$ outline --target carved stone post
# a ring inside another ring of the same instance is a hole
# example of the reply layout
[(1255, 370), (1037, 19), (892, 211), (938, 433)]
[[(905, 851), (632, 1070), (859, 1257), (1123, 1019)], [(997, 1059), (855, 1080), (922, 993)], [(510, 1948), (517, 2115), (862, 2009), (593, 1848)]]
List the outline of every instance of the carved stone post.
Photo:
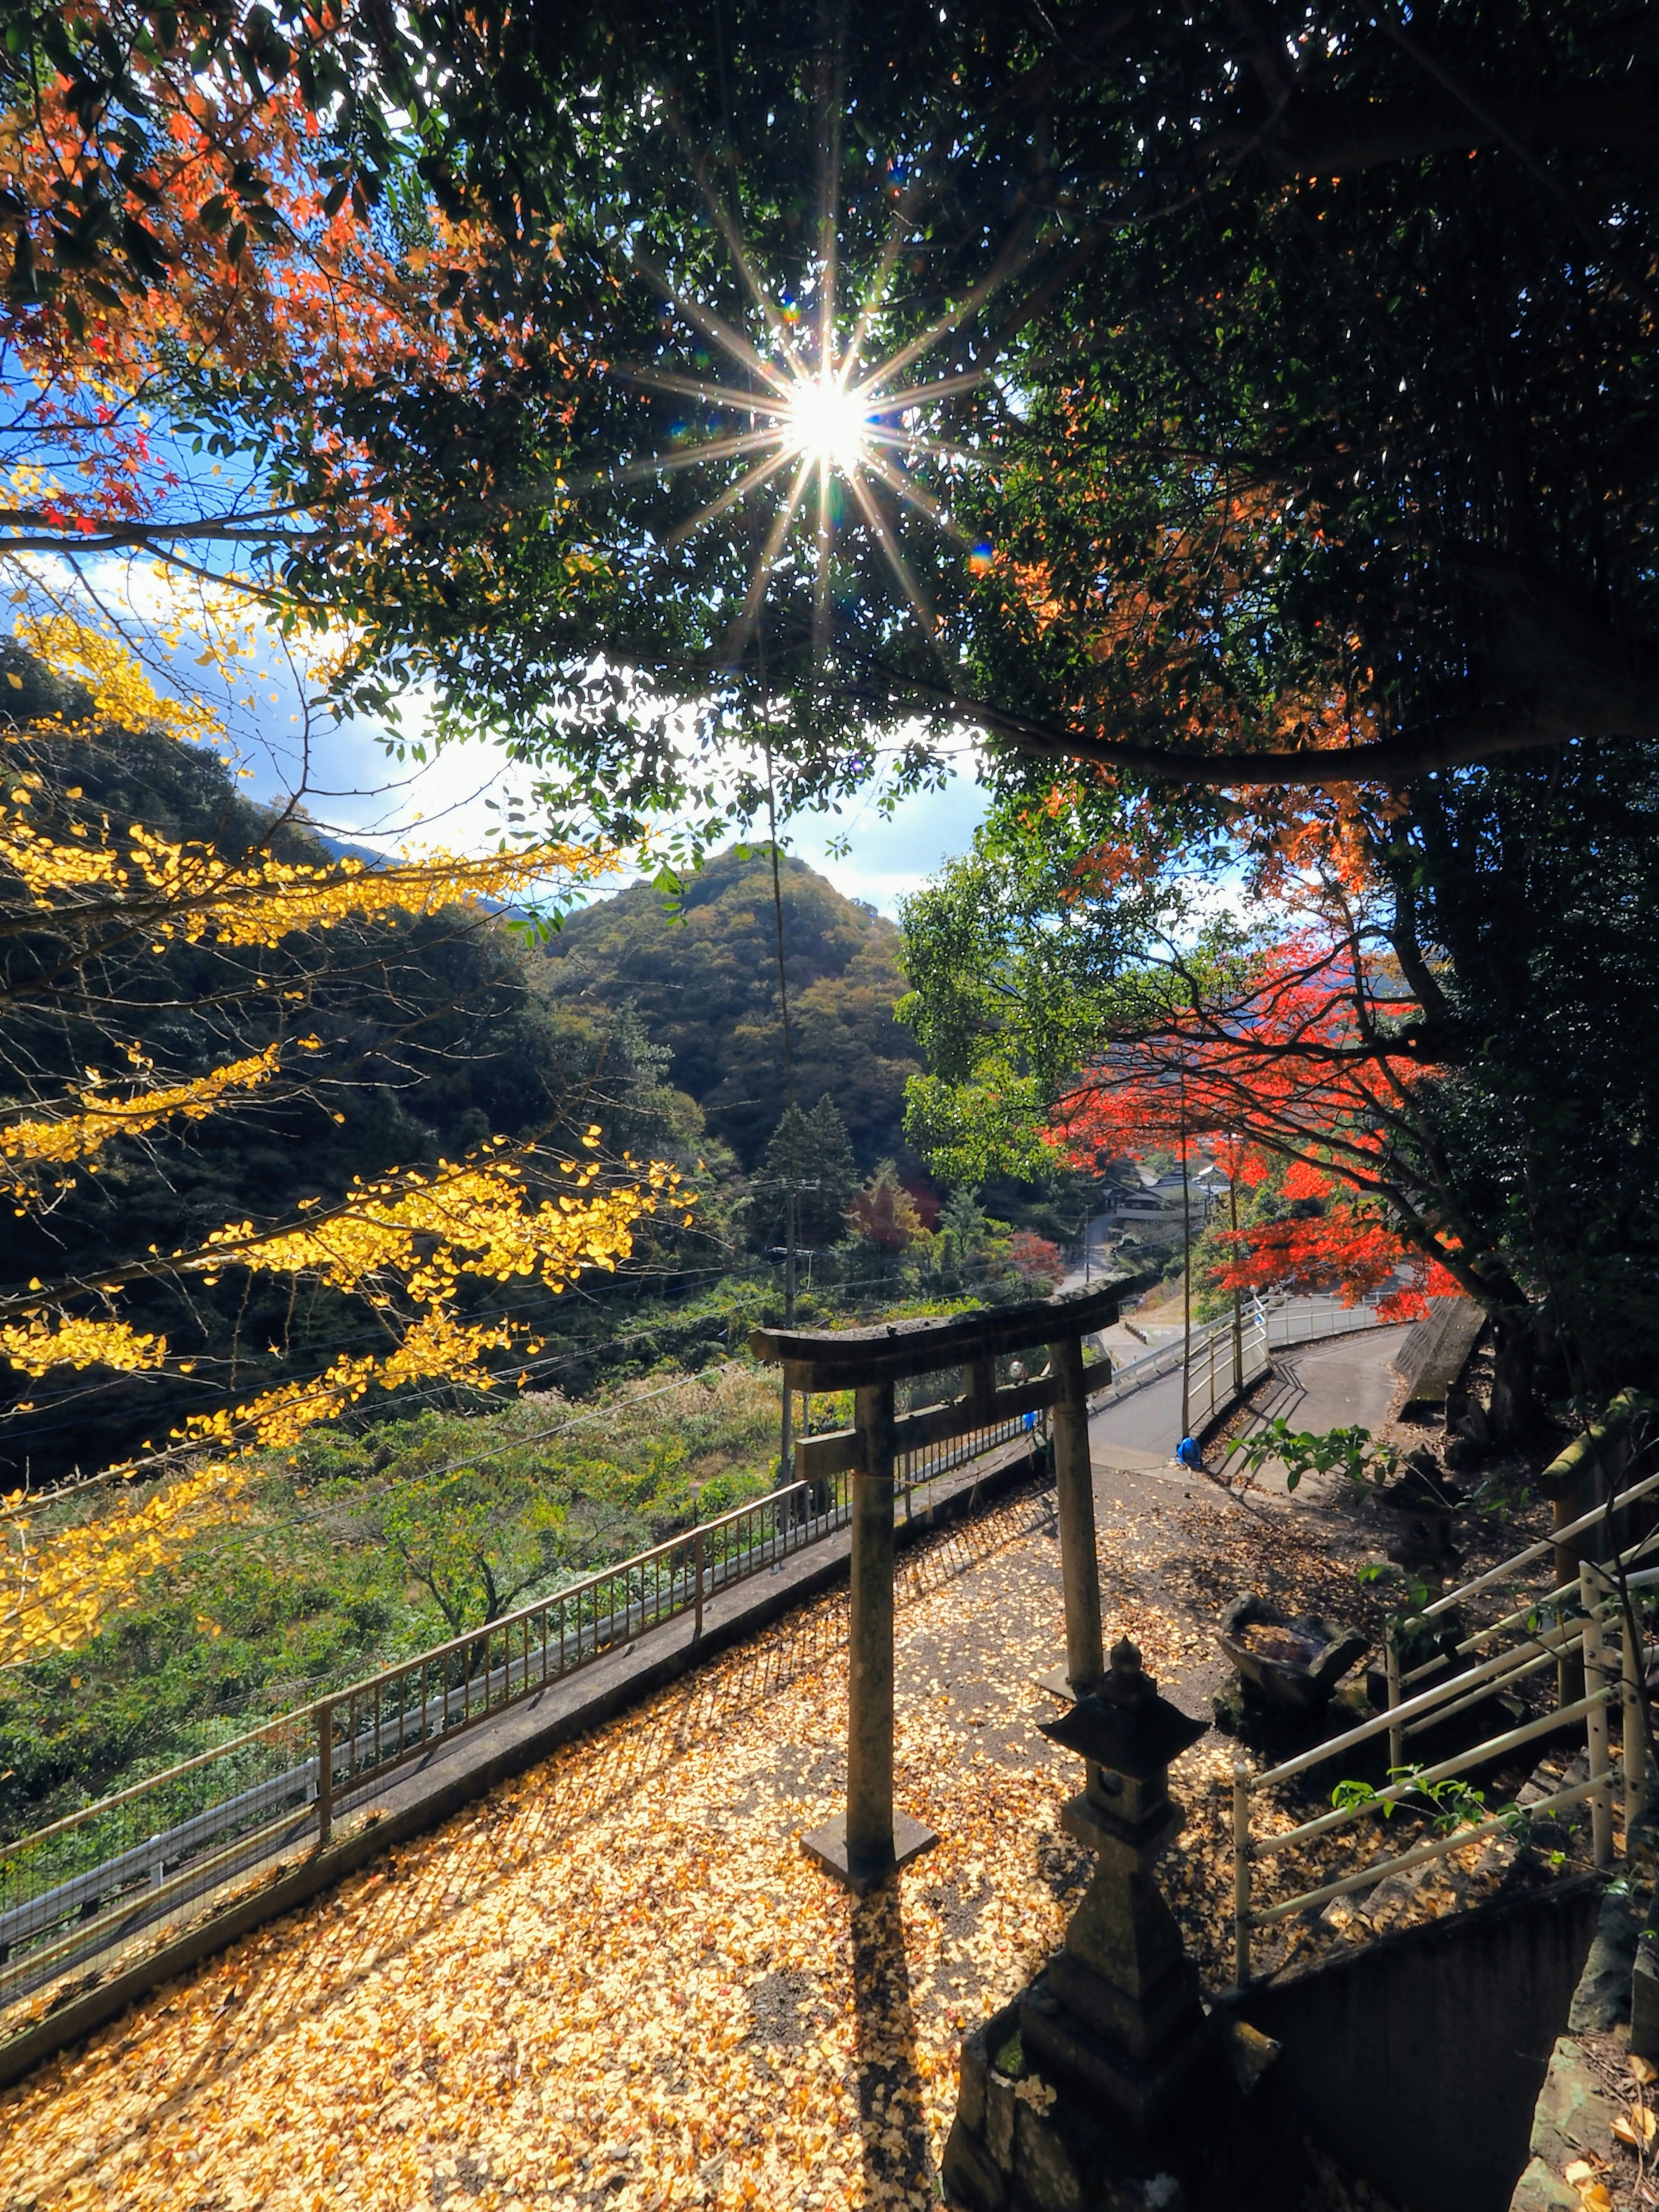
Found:
[(1177, 1925), (1152, 1878), (1152, 1866), (1183, 1826), (1183, 1810), (1167, 1793), (1167, 1765), (1206, 1733), (1206, 1723), (1188, 1717), (1158, 1695), (1134, 1645), (1126, 1640), (1115, 1646), (1108, 1680), (1042, 1732), (1085, 1760), (1085, 1788), (1061, 1809), (1061, 1826), (1097, 1856), (1095, 1875), (1041, 1984), (1022, 1999), (1020, 2019), (1026, 2045), (1109, 2101), (1138, 2128), (1149, 2128), (1165, 2114), (1201, 2049), (1204, 2025), (1196, 1970), (1185, 1956)]
[(885, 1383), (856, 1391), (854, 1417), (864, 1467), (852, 1476), (847, 1842), (849, 1860), (878, 1867), (892, 1857), (894, 1690), (893, 1503), (893, 1385)]
[(1291, 2202), (1299, 2189), (1297, 2140), (1255, 2094), (1277, 2047), (1240, 2020), (1206, 2016), (1177, 1925), (1153, 1881), (1153, 1863), (1182, 1828), (1183, 1812), (1168, 1796), (1167, 1765), (1206, 1732), (1158, 1694), (1132, 1643), (1115, 1645), (1106, 1680), (1043, 1732), (1085, 1760), (1085, 1788), (1062, 1808), (1062, 1826), (1096, 1855), (1096, 1872), (1055, 1955), (1033, 1983), (963, 2045), (959, 2102), (941, 2175), (948, 2197), (979, 2212), (1064, 2207), (1066, 2212), (1122, 2212), (1151, 2203), (1194, 2212)]

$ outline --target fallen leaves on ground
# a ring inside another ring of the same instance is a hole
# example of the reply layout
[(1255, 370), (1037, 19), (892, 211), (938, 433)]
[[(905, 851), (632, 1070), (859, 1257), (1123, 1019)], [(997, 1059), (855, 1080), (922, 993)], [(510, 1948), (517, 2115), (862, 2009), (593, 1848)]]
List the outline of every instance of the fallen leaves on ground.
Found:
[(802, 1856), (799, 1834), (839, 1809), (844, 1788), (845, 1599), (829, 1599), (512, 1783), (464, 1815), (155, 1996), (82, 2054), (57, 2061), (0, 2103), (0, 2202), (9, 2207), (365, 2207), (566, 2205), (769, 2207), (932, 2204), (932, 2179), (953, 2109), (958, 2036), (1024, 1981), (1055, 1942), (1085, 1861), (1056, 1831), (1057, 1806), (1072, 1782), (1031, 1729), (1030, 1667), (1053, 1657), (1059, 1612), (1018, 1564), (1023, 1538), (1048, 1545), (1048, 1501), (1026, 1497), (928, 1548), (902, 1579), (900, 1662), (925, 1662), (961, 1622), (995, 1623), (996, 1679), (903, 1703), (897, 1743), (899, 1802), (940, 1832), (941, 1844), (893, 1890), (856, 1903)]
[[(856, 1903), (802, 1855), (799, 1838), (844, 1803), (846, 1596), (827, 1597), (543, 1764), (321, 1900), (250, 1937), (0, 2100), (0, 2205), (5, 2212), (161, 2212), (562, 2207), (761, 2209), (928, 2206), (955, 2100), (959, 2039), (1024, 1984), (1054, 1947), (1092, 1863), (1058, 1828), (1059, 1807), (1082, 1776), (1037, 1730), (1057, 1710), (1031, 1683), (1063, 1649), (1053, 1497), (1030, 1491), (909, 1553), (899, 1577), (897, 1802), (941, 1838), (893, 1887)], [(1350, 1565), (1354, 1549), (1218, 1503), (1167, 1510), (1150, 1491), (1147, 1510), (1102, 1522), (1109, 1635), (1132, 1634), (1151, 1672), (1173, 1685), (1212, 1664), (1218, 1600), (1260, 1578), (1305, 1605)], [(1193, 1948), (1213, 1978), (1229, 1963), (1231, 1741), (1210, 1737), (1176, 1771), (1189, 1829), (1161, 1869)]]

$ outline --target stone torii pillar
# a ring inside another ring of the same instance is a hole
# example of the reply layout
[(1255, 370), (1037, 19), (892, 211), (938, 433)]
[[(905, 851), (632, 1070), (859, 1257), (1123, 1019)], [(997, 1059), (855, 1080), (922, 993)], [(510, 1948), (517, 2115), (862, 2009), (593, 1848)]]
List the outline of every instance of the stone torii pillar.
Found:
[(857, 1389), (854, 1417), (862, 1463), (852, 1471), (850, 1487), (851, 1528), (848, 1721), (846, 1814), (802, 1838), (805, 1850), (860, 1894), (911, 1862), (939, 1840), (932, 1831), (894, 1807), (895, 1667), (894, 1662), (894, 1384), (889, 1380)]
[(1058, 1387), (1052, 1418), (1066, 1641), (1066, 1685), (1073, 1698), (1082, 1698), (1097, 1687), (1105, 1675), (1092, 1474), (1088, 1432), (1088, 1389), (1080, 1336), (1073, 1334), (1049, 1345), (1050, 1370)]
[[(837, 1332), (756, 1329), (750, 1342), (757, 1358), (782, 1364), (784, 1389), (815, 1394), (852, 1389), (855, 1412), (853, 1429), (797, 1443), (796, 1472), (803, 1482), (848, 1473), (851, 1582), (847, 1812), (801, 1838), (805, 1851), (860, 1894), (890, 1876), (938, 1840), (929, 1829), (894, 1807), (894, 1494), (897, 1454), (993, 1426), (1043, 1407), (1054, 1407), (1069, 1675), (1080, 1692), (1102, 1680), (1100, 1601), (1087, 1432), (1087, 1393), (1109, 1378), (1109, 1368), (1085, 1369), (1080, 1339), (1115, 1319), (1124, 1285), (1112, 1282), (1088, 1293), (933, 1320)], [(948, 1405), (896, 1420), (895, 1390), (898, 1380), (962, 1368), (967, 1390)], [(1039, 1380), (995, 1389), (996, 1358), (1047, 1346), (1051, 1372)]]

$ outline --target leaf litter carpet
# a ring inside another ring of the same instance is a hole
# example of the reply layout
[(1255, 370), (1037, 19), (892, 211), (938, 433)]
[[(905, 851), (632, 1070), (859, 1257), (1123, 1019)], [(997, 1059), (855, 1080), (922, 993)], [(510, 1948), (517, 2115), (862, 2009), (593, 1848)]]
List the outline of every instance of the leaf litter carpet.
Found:
[[(954, 2106), (958, 2039), (1026, 1981), (1054, 1947), (1091, 1864), (1058, 1830), (1058, 1808), (1082, 1777), (1036, 1730), (1057, 1709), (1030, 1681), (1060, 1656), (1062, 1635), (1053, 1494), (1034, 1488), (910, 1553), (899, 1577), (896, 1799), (941, 1837), (893, 1889), (856, 1902), (803, 1856), (797, 1839), (843, 1803), (847, 1598), (832, 1595), (537, 1767), (320, 1900), (253, 1935), (0, 2099), (2, 2212), (110, 2208), (499, 2211), (552, 2204), (617, 2208), (928, 2206)], [(1206, 1507), (1103, 1515), (1101, 1547), (1109, 1635), (1133, 1634), (1153, 1673), (1175, 1683), (1211, 1658), (1210, 1606), (1136, 1568), (1139, 1535), (1177, 1558), (1249, 1580), (1251, 1534), (1238, 1515)], [(1206, 1971), (1223, 1956), (1230, 1875), (1217, 1785), (1233, 1747), (1212, 1736), (1177, 1771), (1191, 1825), (1165, 1866), (1168, 1888)], [(1287, 1530), (1276, 1525), (1255, 1547), (1283, 1582)]]

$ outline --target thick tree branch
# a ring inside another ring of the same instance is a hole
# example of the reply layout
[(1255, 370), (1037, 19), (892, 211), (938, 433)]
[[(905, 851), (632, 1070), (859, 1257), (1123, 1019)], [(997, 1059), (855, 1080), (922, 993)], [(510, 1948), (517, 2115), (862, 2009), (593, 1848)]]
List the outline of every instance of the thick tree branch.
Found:
[(1401, 787), (1429, 773), (1516, 752), (1555, 748), (1588, 738), (1659, 738), (1659, 697), (1607, 678), (1568, 695), (1556, 690), (1490, 704), (1468, 714), (1444, 718), (1384, 739), (1334, 750), (1202, 751), (1068, 731), (910, 677), (906, 684), (952, 719), (1006, 739), (1022, 752), (1094, 763), (1189, 787), (1323, 787), (1370, 782)]

